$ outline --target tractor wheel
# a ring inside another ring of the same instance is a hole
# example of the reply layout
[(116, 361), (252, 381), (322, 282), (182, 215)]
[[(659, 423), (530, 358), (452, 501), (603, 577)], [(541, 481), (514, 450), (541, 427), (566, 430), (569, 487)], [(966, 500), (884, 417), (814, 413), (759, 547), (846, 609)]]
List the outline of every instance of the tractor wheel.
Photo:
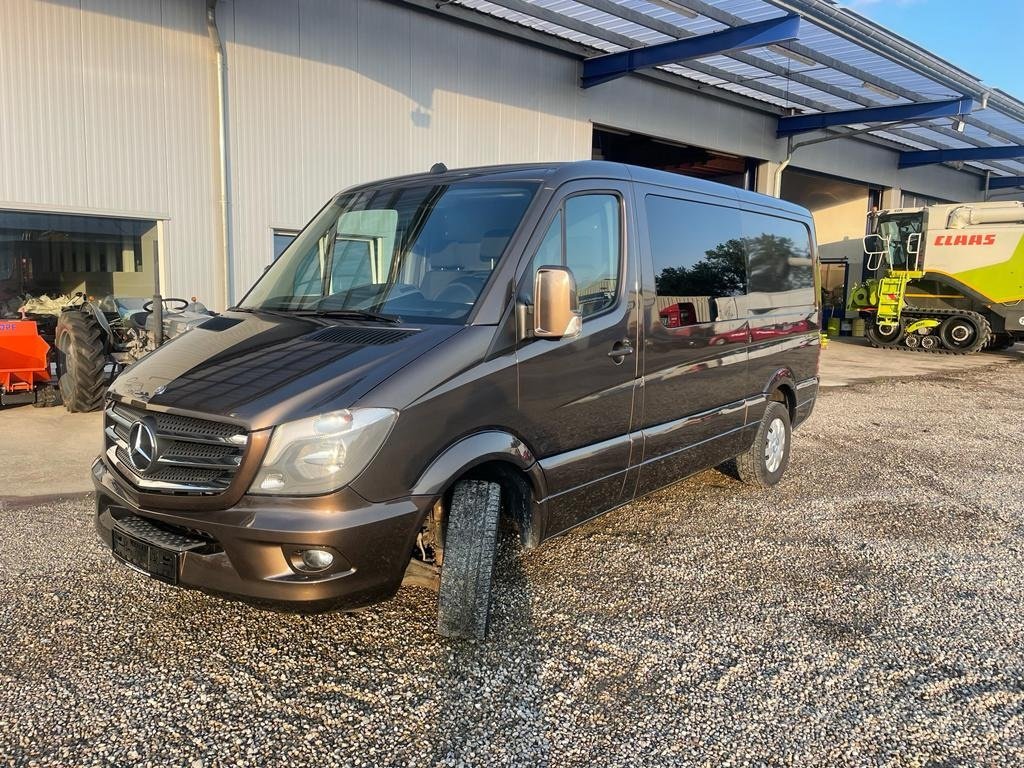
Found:
[(61, 313), (58, 321), (55, 340), (58, 354), (59, 387), (62, 401), (69, 412), (87, 412), (96, 410), (101, 407), (106, 388), (105, 373), (106, 356), (103, 330), (95, 318), (83, 311), (69, 310)]
[(999, 333), (991, 335), (985, 349), (991, 351), (1001, 351), (1009, 349), (1015, 345), (1015, 339), (1010, 333)]

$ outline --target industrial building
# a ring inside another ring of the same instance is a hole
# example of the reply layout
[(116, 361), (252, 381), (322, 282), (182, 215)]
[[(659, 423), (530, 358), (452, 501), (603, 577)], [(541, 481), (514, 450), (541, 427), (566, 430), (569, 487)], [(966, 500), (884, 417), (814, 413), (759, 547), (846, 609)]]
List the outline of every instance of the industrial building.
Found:
[(1024, 175), (1024, 103), (829, 0), (5, 0), (0, 9), (0, 292), (46, 291), (197, 296), (215, 309), (234, 303), (330, 195), (349, 185), (447, 164), (450, 168), (498, 163), (600, 158), (671, 170), (777, 195), (809, 207), (815, 216), (827, 290), (835, 293), (861, 274), (862, 241), (871, 208), (1020, 196)]

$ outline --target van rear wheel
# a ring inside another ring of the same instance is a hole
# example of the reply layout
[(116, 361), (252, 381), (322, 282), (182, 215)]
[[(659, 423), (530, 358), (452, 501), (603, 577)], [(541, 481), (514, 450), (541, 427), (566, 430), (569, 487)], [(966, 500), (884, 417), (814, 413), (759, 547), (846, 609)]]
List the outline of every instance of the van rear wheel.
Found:
[(438, 632), (446, 637), (484, 640), (488, 624), (501, 504), (501, 489), (497, 483), (479, 480), (467, 480), (458, 483), (453, 490), (448, 516), (443, 563), (441, 571), (438, 606)]
[(792, 433), (788, 408), (779, 402), (770, 401), (765, 411), (751, 447), (745, 452), (736, 458), (736, 467), (740, 480), (748, 484), (763, 488), (775, 485), (779, 482), (789, 463), (791, 438)]

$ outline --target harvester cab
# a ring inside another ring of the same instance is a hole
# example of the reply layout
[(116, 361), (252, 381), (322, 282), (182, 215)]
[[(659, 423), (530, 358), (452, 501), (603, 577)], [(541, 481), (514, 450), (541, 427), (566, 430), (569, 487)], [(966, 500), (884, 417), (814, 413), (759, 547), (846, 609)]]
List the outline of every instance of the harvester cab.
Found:
[(923, 265), (921, 261), (921, 239), (924, 221), (923, 211), (905, 213), (893, 213), (878, 215), (875, 232), (863, 238), (868, 270), (876, 273), (884, 267), (887, 271), (902, 271), (915, 272), (920, 270)]

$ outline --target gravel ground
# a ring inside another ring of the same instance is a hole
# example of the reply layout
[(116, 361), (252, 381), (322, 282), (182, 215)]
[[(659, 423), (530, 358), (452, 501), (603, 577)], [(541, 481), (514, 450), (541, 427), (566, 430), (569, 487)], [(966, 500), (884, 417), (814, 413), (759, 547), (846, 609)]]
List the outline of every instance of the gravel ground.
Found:
[(115, 564), (94, 540), (89, 499), (2, 510), (0, 549), (0, 765), (488, 765), (1019, 765), (1024, 759), (1024, 503), (1022, 479), (1024, 365), (1011, 364), (992, 377), (979, 370), (943, 379), (877, 383), (824, 393), (814, 417), (797, 435), (793, 464), (780, 488), (760, 494), (717, 472), (708, 472), (611, 514), (525, 556), (502, 552), (493, 639), (481, 648), (443, 641), (433, 634), (435, 597), (425, 590), (404, 589), (395, 601), (355, 614), (306, 617), (273, 614), (162, 586)]

